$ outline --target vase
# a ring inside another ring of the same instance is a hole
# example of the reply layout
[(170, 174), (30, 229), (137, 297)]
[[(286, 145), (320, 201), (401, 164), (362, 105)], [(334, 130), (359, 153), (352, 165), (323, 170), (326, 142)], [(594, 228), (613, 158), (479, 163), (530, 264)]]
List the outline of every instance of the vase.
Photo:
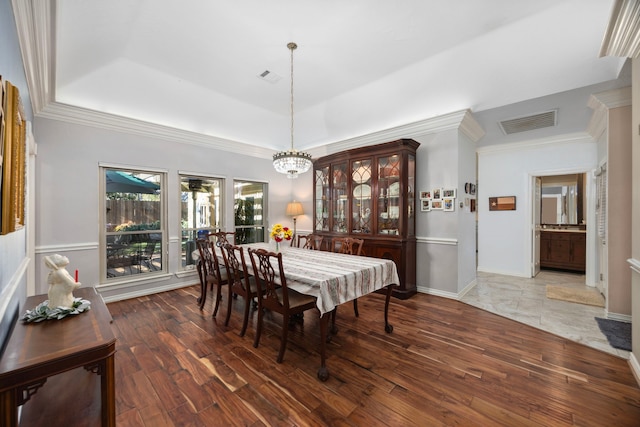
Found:
[(278, 253), (280, 252), (280, 246), (278, 241), (276, 241), (276, 245), (275, 252)]

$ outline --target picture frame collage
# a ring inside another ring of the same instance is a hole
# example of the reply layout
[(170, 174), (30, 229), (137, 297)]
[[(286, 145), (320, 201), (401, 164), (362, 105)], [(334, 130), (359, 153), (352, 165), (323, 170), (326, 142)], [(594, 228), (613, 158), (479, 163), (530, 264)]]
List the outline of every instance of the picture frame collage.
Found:
[[(420, 210), (423, 212), (427, 212), (441, 210), (445, 212), (454, 212), (456, 208), (457, 191), (455, 188), (441, 187), (437, 187), (430, 190), (420, 192)], [(460, 202), (459, 208), (468, 207), (470, 212), (475, 212), (476, 203), (475, 202), (475, 198), (465, 197), (464, 202)], [(476, 185), (471, 183), (465, 183), (465, 193), (471, 195), (475, 196)]]
[(434, 190), (420, 192), (421, 210), (423, 212), (428, 212), (434, 210), (441, 210), (447, 212), (451, 212), (455, 211), (456, 197), (457, 190), (454, 188), (438, 188), (440, 187), (432, 189)]

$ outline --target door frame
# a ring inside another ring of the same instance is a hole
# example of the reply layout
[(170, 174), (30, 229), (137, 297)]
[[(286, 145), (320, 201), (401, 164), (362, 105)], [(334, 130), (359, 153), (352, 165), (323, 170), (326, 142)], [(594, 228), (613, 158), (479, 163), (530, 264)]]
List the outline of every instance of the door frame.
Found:
[(539, 245), (536, 246), (534, 241), (535, 227), (534, 207), (535, 201), (535, 183), (537, 177), (583, 173), (585, 174), (584, 191), (584, 195), (586, 203), (586, 209), (584, 213), (587, 228), (585, 285), (594, 287), (598, 284), (600, 268), (599, 264), (596, 222), (595, 211), (596, 202), (595, 191), (595, 169), (573, 168), (564, 169), (544, 170), (529, 172), (528, 177), (527, 199), (531, 205), (527, 212), (527, 222), (530, 230), (527, 234), (527, 239), (526, 246), (528, 249), (529, 270), (532, 278), (535, 270), (535, 262), (539, 257)]

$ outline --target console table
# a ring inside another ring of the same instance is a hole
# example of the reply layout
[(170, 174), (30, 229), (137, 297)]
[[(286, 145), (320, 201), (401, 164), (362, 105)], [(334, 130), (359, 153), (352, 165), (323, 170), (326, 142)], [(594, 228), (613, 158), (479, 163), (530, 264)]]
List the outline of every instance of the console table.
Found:
[[(110, 325), (112, 318), (102, 298), (94, 288), (88, 287), (74, 290), (74, 296), (90, 301), (92, 306), (88, 311), (59, 320), (48, 320), (37, 323), (25, 323), (18, 319), (0, 362), (0, 425), (6, 426), (29, 425), (92, 425), (115, 426), (115, 395), (114, 360), (116, 340)], [(26, 298), (25, 309), (32, 309), (48, 298), (46, 294)], [(22, 405), (22, 412), (18, 421), (18, 409)]]

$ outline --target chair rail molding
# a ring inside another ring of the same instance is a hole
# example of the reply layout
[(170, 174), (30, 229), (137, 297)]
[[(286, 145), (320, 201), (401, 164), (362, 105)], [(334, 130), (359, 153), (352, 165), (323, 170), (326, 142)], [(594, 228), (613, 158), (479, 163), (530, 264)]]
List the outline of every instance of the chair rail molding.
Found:
[(35, 250), (36, 254), (43, 254), (75, 251), (96, 250), (100, 247), (98, 242), (88, 242), (86, 243), (80, 243), (60, 245), (48, 245), (38, 246)]
[(458, 241), (459, 240), (450, 238), (430, 237), (417, 237), (416, 239), (417, 243), (426, 244), (449, 245), (453, 246), (457, 246), (458, 245)]

